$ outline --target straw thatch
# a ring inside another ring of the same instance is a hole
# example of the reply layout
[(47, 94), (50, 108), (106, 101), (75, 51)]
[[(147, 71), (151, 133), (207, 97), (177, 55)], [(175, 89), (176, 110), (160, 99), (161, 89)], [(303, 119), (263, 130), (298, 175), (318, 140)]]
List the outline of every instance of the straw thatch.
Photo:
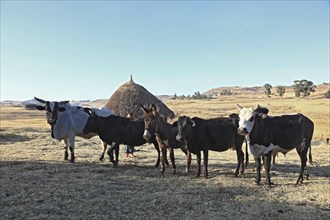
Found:
[(172, 118), (176, 115), (169, 108), (156, 97), (147, 90), (142, 86), (134, 82), (131, 75), (130, 81), (129, 81), (118, 88), (110, 98), (105, 106), (107, 108), (112, 110), (115, 113), (113, 114), (125, 117), (130, 113), (132, 118), (138, 119), (142, 119), (144, 117), (144, 113), (141, 109), (141, 105), (149, 108), (153, 104), (155, 104), (161, 116), (171, 118)]

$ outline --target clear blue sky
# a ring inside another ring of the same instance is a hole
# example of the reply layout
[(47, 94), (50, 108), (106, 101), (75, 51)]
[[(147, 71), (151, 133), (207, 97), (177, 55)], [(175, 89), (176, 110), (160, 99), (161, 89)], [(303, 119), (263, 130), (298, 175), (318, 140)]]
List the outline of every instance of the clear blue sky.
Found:
[(269, 83), (274, 86), (279, 85), (292, 85), (295, 79), (308, 79), (317, 84), (329, 81), (329, 0), (322, 1), (147, 1), (8, 1), (1, 1), (1, 100), (24, 100), (31, 99), (35, 96), (50, 100), (73, 100), (109, 98), (118, 87), (129, 80), (132, 73), (135, 82), (142, 85), (155, 95), (168, 94), (192, 94), (197, 91), (204, 92), (212, 88), (223, 86), (254, 86)]

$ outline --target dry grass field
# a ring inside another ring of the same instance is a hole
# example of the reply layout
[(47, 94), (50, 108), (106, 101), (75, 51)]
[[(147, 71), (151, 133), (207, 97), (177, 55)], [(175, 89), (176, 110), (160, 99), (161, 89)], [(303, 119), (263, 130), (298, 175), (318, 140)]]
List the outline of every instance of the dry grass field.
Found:
[(152, 145), (137, 146), (136, 158), (126, 158), (121, 148), (118, 168), (114, 168), (107, 159), (103, 163), (98, 160), (101, 149), (101, 142), (97, 137), (87, 140), (76, 138), (76, 163), (72, 164), (64, 161), (63, 143), (50, 138), (50, 126), (46, 123), (43, 112), (27, 110), (21, 107), (7, 107), (1, 106), (0, 155), (0, 219), (330, 219), (330, 146), (325, 143), (325, 139), (330, 136), (330, 100), (317, 97), (306, 99), (300, 99), (285, 97), (283, 100), (277, 97), (259, 99), (255, 97), (240, 97), (236, 96), (209, 100), (168, 100), (164, 102), (178, 115), (198, 116), (206, 118), (228, 115), (233, 112), (237, 112), (236, 103), (246, 106), (254, 106), (258, 104), (268, 107), (271, 115), (300, 112), (312, 119), (316, 123), (312, 148), (314, 166), (309, 166), (310, 178), (301, 185), (295, 185), (300, 167), (300, 160), (294, 149), (284, 157), (281, 153), (277, 159), (277, 170), (271, 173), (274, 186), (270, 189), (264, 186), (254, 185), (255, 174), (252, 160), (242, 176), (233, 177), (237, 155), (231, 150), (223, 153), (211, 152), (209, 156), (209, 179), (195, 177), (197, 169), (194, 156), (190, 173), (185, 173), (185, 155), (179, 150), (175, 150), (177, 174), (171, 174), (171, 167), (167, 167), (164, 175), (160, 174), (159, 169), (154, 167), (157, 155)]

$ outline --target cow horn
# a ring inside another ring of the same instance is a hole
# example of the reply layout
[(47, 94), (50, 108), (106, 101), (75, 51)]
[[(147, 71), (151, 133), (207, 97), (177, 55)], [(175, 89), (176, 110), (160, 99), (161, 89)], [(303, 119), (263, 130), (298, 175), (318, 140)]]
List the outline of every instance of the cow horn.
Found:
[(255, 111), (260, 108), (260, 105), (258, 103), (257, 107), (252, 109), (254, 111)]
[(241, 105), (237, 104), (237, 106), (239, 109), (240, 110), (244, 108), (241, 106)]
[(57, 103), (61, 104), (65, 104), (69, 102), (70, 101), (62, 101)]
[(46, 103), (48, 102), (44, 100), (36, 97), (34, 97), (34, 99), (41, 103), (45, 104)]
[(195, 127), (196, 125), (194, 121), (192, 120), (190, 120), (190, 121), (192, 125), (192, 127)]

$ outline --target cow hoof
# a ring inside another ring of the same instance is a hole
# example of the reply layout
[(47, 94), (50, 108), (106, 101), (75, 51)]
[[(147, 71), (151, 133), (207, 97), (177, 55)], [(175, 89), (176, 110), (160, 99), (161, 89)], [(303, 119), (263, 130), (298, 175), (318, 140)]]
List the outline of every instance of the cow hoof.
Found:
[(261, 185), (260, 184), (260, 181), (254, 181), (257, 186)]
[(208, 176), (206, 175), (203, 176), (205, 177), (203, 178), (208, 179)]
[(176, 174), (176, 170), (174, 168), (172, 172), (174, 174)]
[(237, 177), (238, 177), (239, 172), (237, 171), (238, 172), (234, 172), (234, 176)]
[(72, 163), (76, 162), (75, 161), (71, 159), (69, 162)]
[(305, 179), (309, 180), (309, 174), (305, 174), (304, 178), (305, 176)]
[(164, 174), (164, 170), (160, 170), (160, 173), (163, 174)]
[(157, 168), (159, 167), (159, 163), (156, 163), (154, 167)]

